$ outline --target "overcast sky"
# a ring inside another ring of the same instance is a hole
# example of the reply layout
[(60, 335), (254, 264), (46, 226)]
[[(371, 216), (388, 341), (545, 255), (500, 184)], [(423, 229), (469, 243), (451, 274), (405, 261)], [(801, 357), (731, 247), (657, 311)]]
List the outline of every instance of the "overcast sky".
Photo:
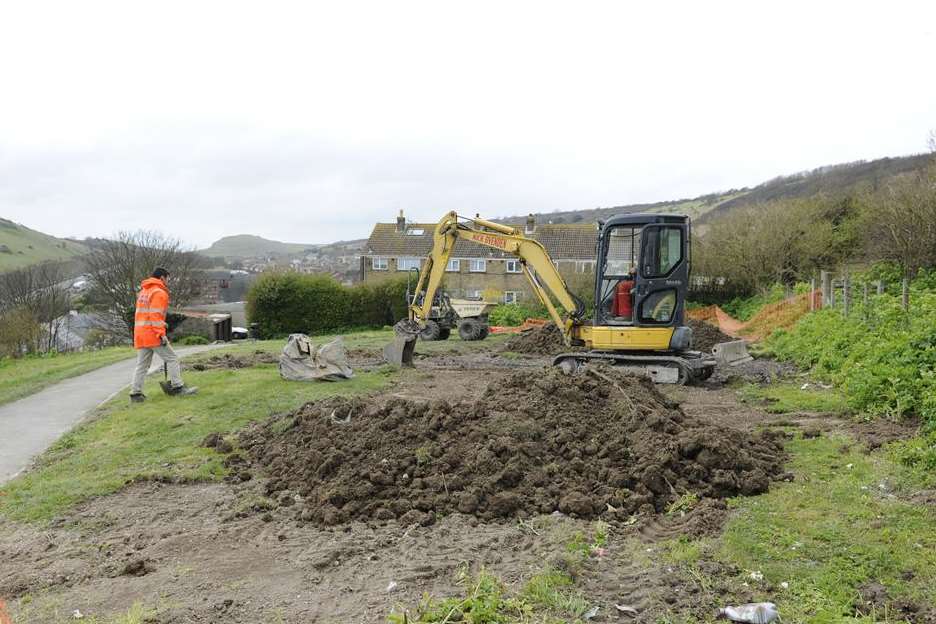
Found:
[(284, 241), (314, 243), (366, 237), (374, 221), (391, 221), (400, 208), (412, 219), (435, 221), (448, 209), (497, 216), (671, 199), (747, 185), (825, 164), (926, 151), (926, 135), (936, 127), (936, 2), (764, 2), (459, 2), (205, 2), (0, 1), (0, 216), (58, 236), (105, 236), (124, 230), (155, 227), (201, 247), (224, 235), (250, 233)]

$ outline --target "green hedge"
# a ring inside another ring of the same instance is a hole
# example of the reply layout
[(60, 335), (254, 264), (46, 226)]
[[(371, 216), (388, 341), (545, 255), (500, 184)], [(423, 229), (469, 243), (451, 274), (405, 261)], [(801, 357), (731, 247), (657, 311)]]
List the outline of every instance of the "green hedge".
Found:
[(495, 326), (519, 326), (528, 318), (548, 318), (548, 313), (545, 307), (541, 304), (518, 303), (498, 305), (489, 313), (488, 320), (490, 325)]
[(262, 275), (254, 282), (247, 295), (246, 310), (249, 322), (258, 323), (261, 338), (279, 337), (294, 333), (318, 334), (338, 332), (353, 328), (371, 328), (392, 325), (406, 315), (406, 279), (390, 280), (374, 284), (362, 284), (351, 287), (343, 286), (329, 276), (303, 274), (292, 272), (270, 272)]
[(901, 309), (900, 298), (892, 295), (874, 296), (866, 316), (860, 305), (845, 320), (840, 309), (826, 309), (806, 316), (789, 331), (778, 331), (768, 339), (766, 344), (770, 352), (778, 358), (791, 361), (840, 386), (845, 392), (850, 407), (860, 413), (898, 418), (908, 415), (919, 415), (932, 427), (936, 427), (936, 294), (916, 290), (912, 293), (910, 314)]

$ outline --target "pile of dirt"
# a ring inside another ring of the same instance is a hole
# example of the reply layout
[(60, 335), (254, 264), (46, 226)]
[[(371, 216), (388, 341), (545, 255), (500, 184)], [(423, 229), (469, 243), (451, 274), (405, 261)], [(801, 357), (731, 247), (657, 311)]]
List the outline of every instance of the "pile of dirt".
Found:
[(515, 372), (499, 382), (492, 382), (478, 401), (416, 401), (394, 396), (381, 405), (373, 400), (334, 398), (307, 404), (298, 410), (252, 426), (240, 435), (240, 445), (268, 477), (267, 494), (298, 507), (297, 515), (304, 520), (329, 526), (353, 519), (399, 520), (403, 523), (432, 524), (436, 513), (462, 512), (486, 519), (561, 512), (583, 518), (627, 518), (632, 512), (657, 513), (682, 497), (718, 498), (763, 492), (781, 471), (783, 452), (778, 437), (769, 432), (754, 434), (691, 419), (648, 381), (599, 366), (570, 377), (553, 367)]
[(213, 355), (208, 358), (192, 364), (192, 369), (199, 371), (218, 369), (236, 369), (249, 368), (262, 364), (277, 363), (279, 359), (277, 355), (263, 350), (256, 350), (253, 354), (235, 355), (229, 353), (218, 355)]
[(543, 326), (523, 331), (505, 341), (503, 349), (510, 352), (541, 355), (553, 355), (569, 349), (565, 345), (561, 331), (554, 323), (549, 323)]
[(689, 319), (688, 326), (692, 329), (693, 349), (709, 353), (714, 345), (724, 342), (732, 341), (737, 339), (723, 333), (717, 326), (701, 320)]

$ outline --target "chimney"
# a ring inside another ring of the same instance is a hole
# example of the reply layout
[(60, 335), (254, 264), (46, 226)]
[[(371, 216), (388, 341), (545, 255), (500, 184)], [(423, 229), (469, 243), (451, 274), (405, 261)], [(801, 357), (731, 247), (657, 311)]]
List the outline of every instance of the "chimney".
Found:
[(401, 209), (398, 216), (396, 220), (397, 224), (397, 231), (401, 233), (405, 232), (406, 226), (406, 221), (404, 215), (403, 210)]
[(534, 233), (535, 229), (535, 220), (534, 216), (531, 212), (527, 217), (525, 229), (525, 234), (530, 234)]

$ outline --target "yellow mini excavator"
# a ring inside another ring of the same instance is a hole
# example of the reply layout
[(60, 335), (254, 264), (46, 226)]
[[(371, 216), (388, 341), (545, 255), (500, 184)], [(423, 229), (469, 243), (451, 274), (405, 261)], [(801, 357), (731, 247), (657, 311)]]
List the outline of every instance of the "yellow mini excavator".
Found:
[[(685, 384), (709, 378), (717, 362), (710, 356), (691, 350), (691, 329), (685, 326), (685, 305), (690, 269), (690, 220), (686, 215), (634, 214), (616, 216), (598, 224), (594, 318), (587, 321), (583, 303), (571, 292), (543, 245), (515, 228), (478, 218), (468, 219), (450, 211), (435, 227), (433, 245), (420, 275), (408, 317), (395, 326), (395, 340), (384, 348), (384, 356), (390, 364), (411, 366), (416, 339), (430, 315), (433, 298), (442, 281), (449, 258), (458, 239), (465, 239), (517, 257), (533, 291), (545, 306), (553, 322), (561, 329), (566, 345), (587, 348), (557, 355), (553, 363), (570, 373), (591, 361), (604, 361), (647, 376), (659, 383)], [(564, 319), (556, 305), (564, 310)]]

